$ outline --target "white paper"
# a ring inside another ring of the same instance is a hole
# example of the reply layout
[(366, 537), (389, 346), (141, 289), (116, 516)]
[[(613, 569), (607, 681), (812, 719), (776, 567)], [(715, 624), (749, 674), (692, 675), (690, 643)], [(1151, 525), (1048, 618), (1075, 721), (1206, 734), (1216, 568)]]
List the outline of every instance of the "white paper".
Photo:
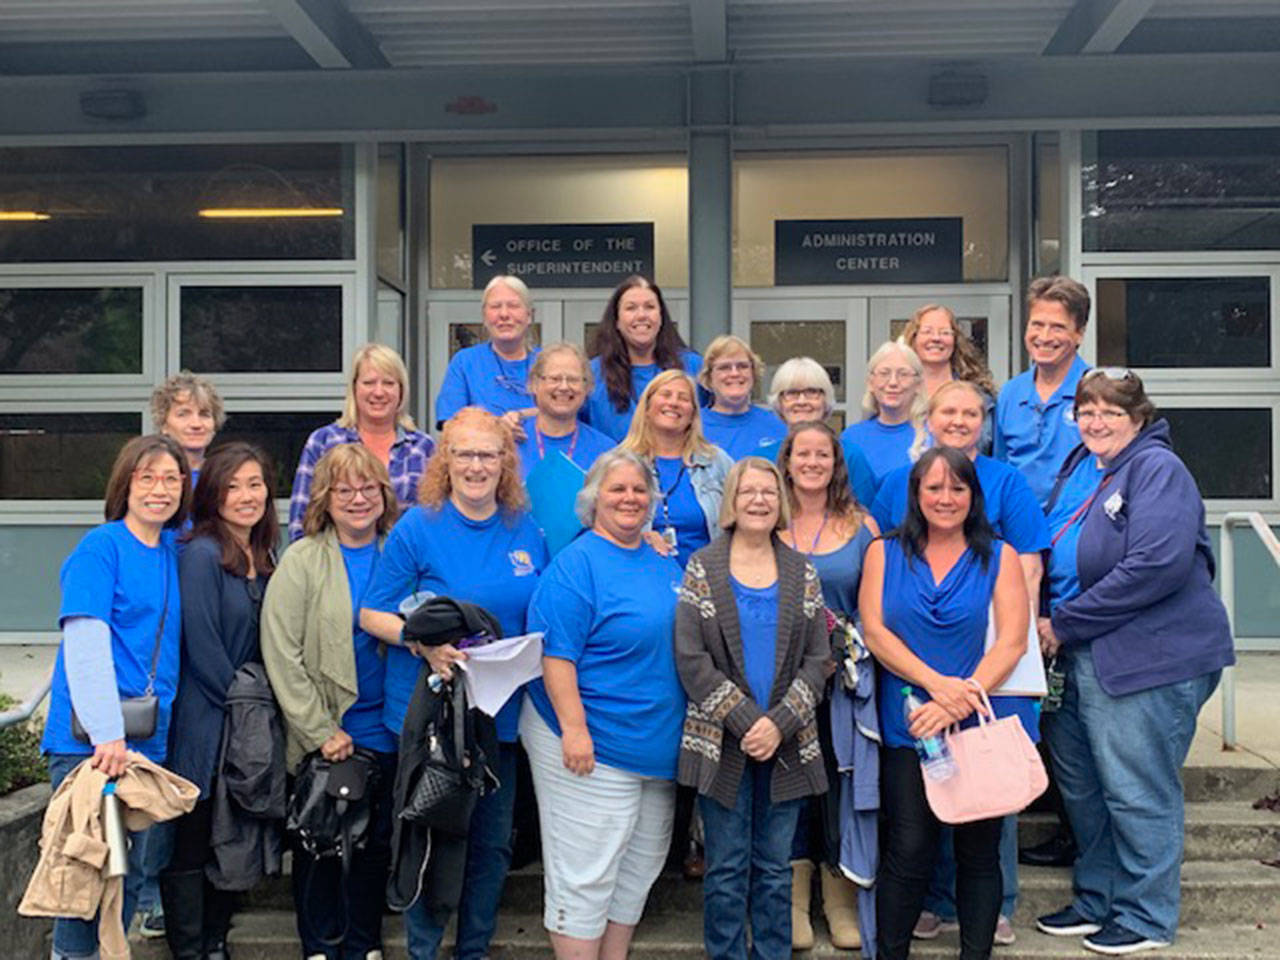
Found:
[(468, 659), (460, 663), (469, 703), (489, 716), (495, 716), (515, 691), (529, 681), (542, 675), (542, 632), (535, 632), (465, 649)]
[[(1003, 684), (997, 689), (990, 691), (989, 696), (1013, 695), (1036, 697), (1047, 696), (1047, 680), (1034, 615), (1029, 621), (1027, 644), (1027, 649)], [(990, 650), (996, 640), (996, 629), (994, 603), (988, 610), (988, 623), (983, 653)]]

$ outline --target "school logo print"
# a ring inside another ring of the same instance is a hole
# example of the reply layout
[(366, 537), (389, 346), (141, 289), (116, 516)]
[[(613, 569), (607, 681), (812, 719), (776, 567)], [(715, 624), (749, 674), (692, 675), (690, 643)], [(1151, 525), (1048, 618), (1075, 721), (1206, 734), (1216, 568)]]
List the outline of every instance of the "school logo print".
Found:
[(1068, 406), (1064, 408), (1062, 416), (1065, 423), (1070, 424), (1075, 424), (1075, 414), (1073, 406), (1068, 405)]
[(531, 556), (528, 551), (521, 549), (517, 549), (509, 552), (508, 556), (512, 566), (513, 574), (518, 577), (532, 575), (536, 572)]

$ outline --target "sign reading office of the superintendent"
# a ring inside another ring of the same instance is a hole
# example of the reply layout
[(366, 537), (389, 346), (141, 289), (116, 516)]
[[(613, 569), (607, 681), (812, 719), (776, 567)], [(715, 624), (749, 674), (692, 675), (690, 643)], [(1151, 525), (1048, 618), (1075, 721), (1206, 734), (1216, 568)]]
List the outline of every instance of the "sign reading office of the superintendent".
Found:
[(775, 285), (958, 282), (962, 280), (962, 217), (838, 220), (775, 220)]
[(519, 277), (531, 286), (552, 287), (612, 287), (634, 274), (654, 276), (654, 226), (652, 222), (600, 224), (476, 224), (472, 226), (473, 289), (483, 289), (491, 278), (499, 274)]

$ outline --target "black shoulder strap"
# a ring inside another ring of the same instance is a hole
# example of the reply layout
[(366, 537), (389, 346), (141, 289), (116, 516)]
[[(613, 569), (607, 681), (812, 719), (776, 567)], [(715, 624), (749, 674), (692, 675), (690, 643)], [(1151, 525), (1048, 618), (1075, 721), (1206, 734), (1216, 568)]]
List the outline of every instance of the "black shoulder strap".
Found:
[(162, 547), (163, 553), (162, 559), (164, 587), (162, 608), (153, 648), (147, 686), (145, 692), (147, 696), (153, 696), (163, 632), (167, 616), (170, 582), (169, 559), (169, 551), (168, 547)]

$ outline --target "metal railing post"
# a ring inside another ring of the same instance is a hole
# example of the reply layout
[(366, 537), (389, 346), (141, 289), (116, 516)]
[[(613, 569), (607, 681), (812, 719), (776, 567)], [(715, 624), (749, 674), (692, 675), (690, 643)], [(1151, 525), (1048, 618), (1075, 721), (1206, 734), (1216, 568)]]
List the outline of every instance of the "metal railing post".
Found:
[[(1232, 514), (1227, 514), (1223, 519), (1220, 531), (1219, 572), (1222, 601), (1226, 610), (1231, 638), (1234, 650), (1236, 633), (1235, 628), (1234, 543)], [(1236, 746), (1236, 714), (1234, 666), (1229, 666), (1223, 669), (1221, 681), (1222, 701), (1222, 730), (1223, 750), (1234, 750)]]

